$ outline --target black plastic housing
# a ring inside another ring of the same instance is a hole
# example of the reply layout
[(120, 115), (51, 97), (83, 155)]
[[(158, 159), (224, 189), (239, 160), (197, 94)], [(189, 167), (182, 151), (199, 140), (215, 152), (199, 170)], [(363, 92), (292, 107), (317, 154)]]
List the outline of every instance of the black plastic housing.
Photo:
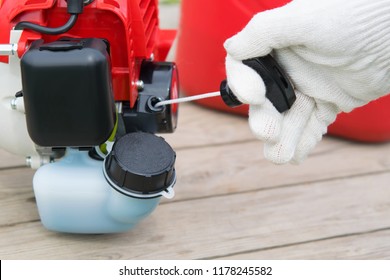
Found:
[(171, 133), (175, 131), (177, 124), (178, 107), (177, 104), (170, 106), (163, 106), (156, 108), (154, 104), (162, 100), (167, 100), (177, 98), (178, 90), (178, 75), (176, 65), (170, 62), (162, 62), (144, 61), (141, 66), (140, 79), (143, 83), (143, 89), (140, 90), (137, 102), (135, 108), (130, 108), (129, 103), (123, 103), (122, 115), (127, 133), (131, 132), (140, 131), (152, 133)]
[(116, 119), (116, 112), (112, 90), (110, 63), (108, 45), (105, 40), (93, 38), (89, 39), (69, 39), (65, 38), (45, 45), (43, 40), (35, 41), (21, 59), (21, 66), (22, 82), (28, 132), (32, 140), (39, 146), (58, 147), (87, 147), (99, 145), (108, 139), (114, 127)]
[[(283, 70), (271, 55), (244, 60), (242, 62), (256, 71), (262, 78), (266, 87), (266, 96), (281, 114), (291, 108), (296, 99), (294, 89), (288, 77)], [(235, 107), (243, 104), (237, 99), (237, 98), (229, 87), (226, 80), (221, 82), (220, 89), (222, 100), (230, 107)]]
[(67, 12), (70, 14), (81, 14), (83, 12), (84, 4), (84, 0), (67, 0)]

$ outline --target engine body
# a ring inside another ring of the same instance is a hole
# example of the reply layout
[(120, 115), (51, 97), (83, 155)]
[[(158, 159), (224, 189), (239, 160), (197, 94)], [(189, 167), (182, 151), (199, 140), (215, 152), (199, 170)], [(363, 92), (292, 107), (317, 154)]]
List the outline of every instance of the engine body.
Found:
[[(0, 147), (8, 151), (26, 157), (31, 168), (39, 168), (34, 178), (34, 189), (40, 214), (45, 227), (55, 231), (79, 233), (102, 233), (123, 231), (131, 228), (139, 221), (151, 213), (157, 205), (161, 196), (172, 197), (176, 176), (174, 167), (175, 153), (165, 141), (153, 134), (174, 132), (177, 122), (177, 106), (165, 106), (157, 108), (153, 105), (160, 100), (173, 99), (178, 97), (178, 76), (175, 63), (163, 62), (176, 33), (170, 30), (164, 31), (159, 29), (158, 0), (0, 0), (0, 119)], [(109, 162), (117, 162), (116, 168), (107, 170)], [(123, 158), (124, 153), (130, 158)]]

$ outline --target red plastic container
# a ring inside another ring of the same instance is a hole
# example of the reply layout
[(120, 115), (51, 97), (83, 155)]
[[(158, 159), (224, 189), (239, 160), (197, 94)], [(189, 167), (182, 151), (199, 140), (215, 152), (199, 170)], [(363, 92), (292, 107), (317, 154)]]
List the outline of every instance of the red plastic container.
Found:
[[(225, 58), (226, 54), (223, 45), (225, 40), (238, 32), (245, 26), (255, 13), (280, 6), (290, 2), (285, 0), (264, 1), (258, 0), (248, 0), (244, 1), (234, 0), (182, 0), (181, 13), (181, 17), (177, 47), (176, 60), (180, 74), (180, 80), (182, 92), (186, 95), (193, 95), (218, 90), (221, 80), (226, 79), (225, 68)], [(248, 106), (243, 106), (233, 109), (227, 107), (218, 97), (197, 101), (203, 105), (220, 110), (243, 114), (247, 114)]]
[[(180, 74), (181, 90), (186, 95), (193, 95), (218, 90), (220, 81), (226, 78), (224, 62), (226, 54), (223, 45), (224, 41), (241, 30), (256, 13), (285, 5), (289, 0), (248, 0), (244, 1), (234, 0), (182, 0), (181, 17), (177, 48), (176, 61)], [(390, 140), (390, 96), (386, 96), (348, 114), (340, 114), (335, 123), (329, 127), (329, 134), (349, 139), (368, 142), (381, 142)], [(227, 106), (217, 97), (196, 101), (200, 104), (215, 109), (243, 115), (247, 115), (248, 106), (242, 106), (232, 109)]]
[(385, 142), (390, 141), (390, 95), (388, 95), (372, 102), (362, 107), (356, 109), (349, 113), (343, 113), (339, 114), (336, 120), (328, 129), (328, 134), (352, 140), (375, 143), (378, 142)]

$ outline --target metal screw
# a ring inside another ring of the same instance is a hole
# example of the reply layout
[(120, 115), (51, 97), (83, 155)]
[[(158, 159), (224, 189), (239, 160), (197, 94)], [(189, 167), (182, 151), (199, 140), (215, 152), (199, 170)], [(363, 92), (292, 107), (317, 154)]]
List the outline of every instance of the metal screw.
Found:
[(144, 88), (144, 82), (142, 80), (138, 80), (136, 83), (136, 86), (139, 91), (142, 91)]
[(26, 163), (27, 167), (31, 167), (32, 165), (32, 158), (30, 157), (26, 157)]
[(123, 103), (121, 102), (117, 102), (115, 103), (117, 111), (120, 115), (123, 111)]
[(17, 103), (16, 105), (17, 98), (13, 98), (13, 100), (12, 98), (10, 104), (11, 102), (11, 108), (14, 110), (18, 109), (17, 108)]

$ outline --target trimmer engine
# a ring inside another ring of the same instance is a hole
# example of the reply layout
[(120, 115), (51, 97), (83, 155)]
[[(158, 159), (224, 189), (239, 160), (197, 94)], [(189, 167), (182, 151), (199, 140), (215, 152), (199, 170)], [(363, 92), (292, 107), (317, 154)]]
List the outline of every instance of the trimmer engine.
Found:
[(42, 222), (46, 228), (56, 231), (79, 233), (108, 233), (128, 230), (152, 212), (162, 196), (171, 198), (176, 180), (174, 150), (156, 133), (173, 133), (177, 124), (177, 105), (153, 106), (159, 101), (178, 98), (178, 76), (175, 64), (164, 61), (175, 34), (170, 30), (165, 31), (158, 28), (158, 0), (0, 0), (0, 130), (1, 134), (0, 147), (13, 153), (25, 156), (30, 166), (38, 169), (34, 177), (33, 184), (38, 207)]

